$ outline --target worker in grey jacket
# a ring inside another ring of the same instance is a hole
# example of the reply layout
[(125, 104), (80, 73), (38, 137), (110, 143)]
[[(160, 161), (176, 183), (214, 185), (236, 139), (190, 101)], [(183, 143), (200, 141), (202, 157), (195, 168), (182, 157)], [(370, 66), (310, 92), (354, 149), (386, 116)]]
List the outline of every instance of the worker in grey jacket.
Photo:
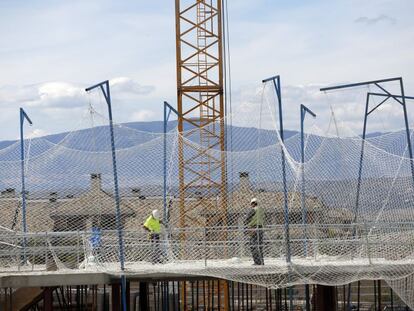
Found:
[(248, 213), (246, 217), (245, 222), (246, 231), (249, 237), (249, 244), (254, 263), (254, 265), (264, 265), (263, 252), (263, 238), (264, 234), (263, 230), (264, 220), (264, 212), (263, 208), (258, 206), (257, 198), (253, 198), (250, 203), (251, 209)]

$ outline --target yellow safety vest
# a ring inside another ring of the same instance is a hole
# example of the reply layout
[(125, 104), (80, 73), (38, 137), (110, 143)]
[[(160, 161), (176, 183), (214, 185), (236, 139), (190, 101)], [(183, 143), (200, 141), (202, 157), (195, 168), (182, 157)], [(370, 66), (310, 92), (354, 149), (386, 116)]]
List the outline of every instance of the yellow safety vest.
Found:
[(160, 220), (156, 219), (151, 215), (147, 218), (147, 219), (144, 224), (144, 228), (145, 227), (153, 233), (160, 233), (161, 231), (161, 227)]
[(265, 219), (264, 211), (262, 207), (257, 207), (254, 214), (249, 223), (249, 227), (254, 227), (263, 226), (264, 224), (264, 217)]

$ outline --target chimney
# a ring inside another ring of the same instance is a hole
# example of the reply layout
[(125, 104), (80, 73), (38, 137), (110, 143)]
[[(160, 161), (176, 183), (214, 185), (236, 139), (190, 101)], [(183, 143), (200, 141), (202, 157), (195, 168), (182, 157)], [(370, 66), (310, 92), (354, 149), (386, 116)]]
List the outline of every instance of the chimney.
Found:
[(99, 173), (92, 173), (91, 176), (91, 189), (89, 190), (96, 192), (101, 190), (101, 174)]
[(131, 190), (133, 198), (134, 197), (139, 197), (141, 193), (141, 189), (139, 188), (132, 188)]
[(249, 173), (247, 172), (239, 172), (239, 180), (240, 178), (239, 185), (239, 191), (251, 191), (251, 186), (249, 177)]
[(5, 198), (14, 198), (15, 196), (15, 189), (13, 188), (6, 188), (5, 190), (1, 192), (1, 195)]
[(52, 202), (56, 202), (57, 200), (57, 192), (51, 192), (49, 195), (49, 201)]
[(196, 191), (195, 194), (198, 200), (199, 198), (199, 200), (203, 199), (202, 192), (200, 191)]

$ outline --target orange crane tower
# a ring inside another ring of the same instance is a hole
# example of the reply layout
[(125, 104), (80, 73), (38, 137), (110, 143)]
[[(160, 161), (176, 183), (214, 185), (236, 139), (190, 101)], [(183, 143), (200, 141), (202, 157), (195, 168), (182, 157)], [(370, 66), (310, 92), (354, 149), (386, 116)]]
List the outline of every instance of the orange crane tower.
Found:
[[(179, 151), (179, 214), (180, 220), (178, 225), (182, 228), (194, 227), (227, 226), (226, 174), (224, 106), (223, 55), (223, 45), (222, 0), (175, 0), (176, 28), (177, 91), (178, 129), (181, 135), (178, 143)], [(197, 197), (196, 203), (186, 204), (186, 199)]]

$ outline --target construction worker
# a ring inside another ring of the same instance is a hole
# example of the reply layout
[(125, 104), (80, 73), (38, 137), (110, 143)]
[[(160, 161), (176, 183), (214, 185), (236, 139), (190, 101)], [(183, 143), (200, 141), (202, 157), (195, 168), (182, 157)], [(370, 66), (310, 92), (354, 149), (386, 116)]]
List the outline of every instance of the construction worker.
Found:
[(263, 252), (263, 238), (264, 212), (263, 208), (258, 206), (257, 198), (252, 198), (250, 204), (251, 208), (245, 219), (245, 224), (248, 236), (249, 236), (249, 242), (250, 248), (254, 263), (254, 265), (264, 265)]
[(146, 220), (143, 226), (145, 230), (149, 232), (149, 238), (151, 242), (152, 250), (152, 263), (161, 263), (161, 251), (159, 246), (160, 244), (160, 237), (162, 221), (160, 220), (160, 216), (159, 212), (157, 209), (153, 210), (151, 214)]

